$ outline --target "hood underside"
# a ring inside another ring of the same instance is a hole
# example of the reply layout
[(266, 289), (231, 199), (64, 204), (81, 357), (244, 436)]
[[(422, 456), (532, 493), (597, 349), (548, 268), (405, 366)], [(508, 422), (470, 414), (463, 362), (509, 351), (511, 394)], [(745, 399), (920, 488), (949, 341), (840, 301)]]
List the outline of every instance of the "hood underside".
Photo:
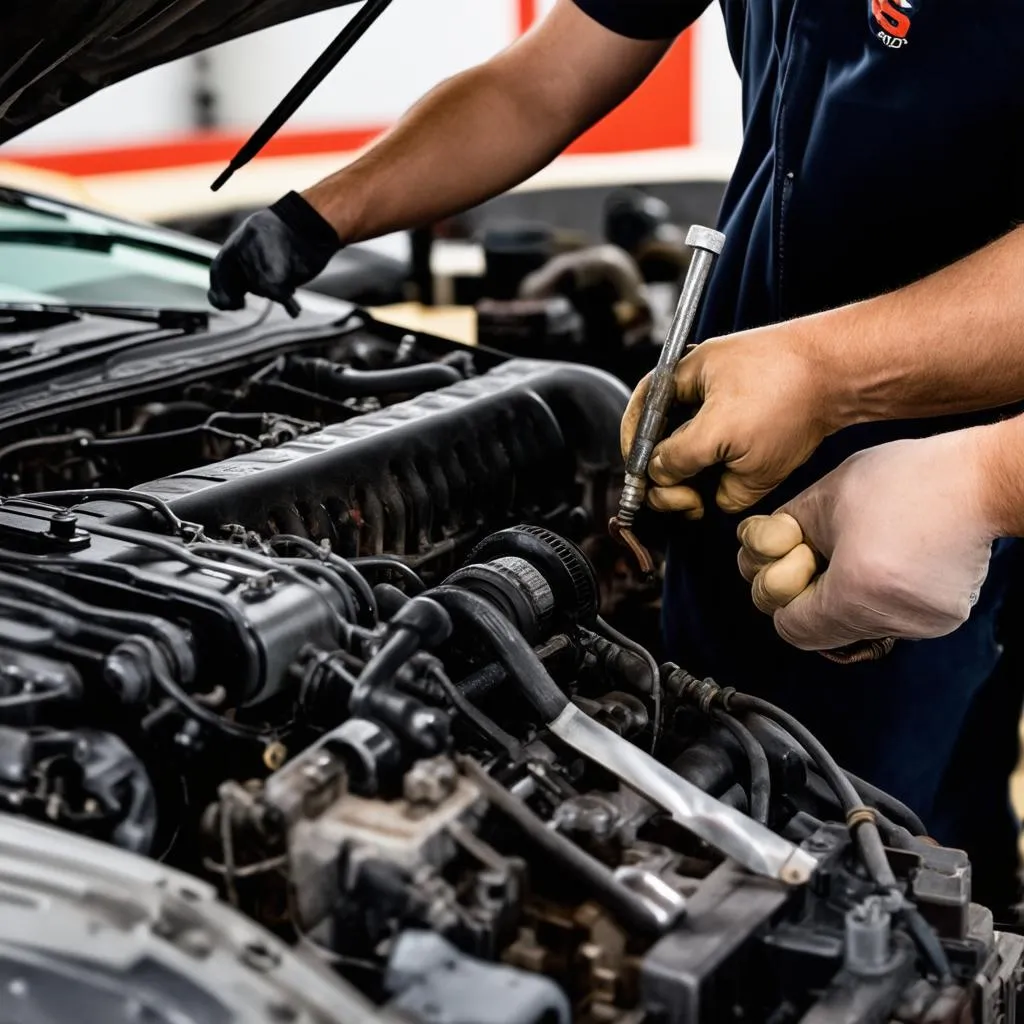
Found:
[(0, 37), (0, 144), (103, 88), (148, 69), (256, 31), (306, 15), (345, 5), (355, 0), (8, 0), (2, 18), (3, 33)]

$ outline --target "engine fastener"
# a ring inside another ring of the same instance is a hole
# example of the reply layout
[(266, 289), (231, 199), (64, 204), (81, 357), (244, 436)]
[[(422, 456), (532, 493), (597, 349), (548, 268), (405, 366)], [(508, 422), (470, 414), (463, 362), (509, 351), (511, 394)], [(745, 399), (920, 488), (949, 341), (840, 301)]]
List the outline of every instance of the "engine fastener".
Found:
[(266, 768), (272, 772), (277, 771), (283, 766), (287, 759), (288, 753), (287, 749), (284, 744), (279, 741), (273, 741), (265, 746), (263, 753), (263, 761)]

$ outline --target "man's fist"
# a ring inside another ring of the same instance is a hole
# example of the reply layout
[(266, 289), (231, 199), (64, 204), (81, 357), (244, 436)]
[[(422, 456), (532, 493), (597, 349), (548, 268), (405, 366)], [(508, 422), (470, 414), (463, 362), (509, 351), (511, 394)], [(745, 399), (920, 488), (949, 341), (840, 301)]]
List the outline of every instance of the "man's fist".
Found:
[(773, 615), (777, 631), (786, 641), (804, 650), (829, 650), (877, 638), (926, 639), (950, 634), (967, 620), (987, 574), (992, 544), (1000, 532), (985, 504), (984, 458), (980, 448), (981, 430), (965, 430), (922, 440), (900, 441), (858, 453), (770, 517), (753, 517), (740, 524), (740, 570), (752, 586), (752, 596), (759, 609)]
[(225, 310), (244, 308), (246, 295), (250, 293), (285, 305), (293, 316), (299, 311), (294, 296), (296, 289), (307, 284), (320, 274), (342, 245), (332, 226), (304, 199), (293, 191), (271, 207), (249, 217), (229, 238), (212, 264), (209, 300), (214, 307)]
[[(798, 334), (808, 328), (784, 324), (704, 343), (691, 351), (682, 361), (676, 375), (677, 402), (695, 409), (694, 417), (656, 448), (648, 472), (653, 485), (648, 494), (648, 503), (657, 510), (683, 512), (694, 518), (703, 513), (700, 496), (684, 482), (706, 468), (722, 463), (724, 468), (716, 500), (726, 512), (739, 512), (763, 498), (808, 459), (827, 434), (835, 428), (828, 376), (803, 352)], [(629, 453), (649, 383), (645, 379), (633, 395), (622, 424), (622, 444), (624, 455)]]

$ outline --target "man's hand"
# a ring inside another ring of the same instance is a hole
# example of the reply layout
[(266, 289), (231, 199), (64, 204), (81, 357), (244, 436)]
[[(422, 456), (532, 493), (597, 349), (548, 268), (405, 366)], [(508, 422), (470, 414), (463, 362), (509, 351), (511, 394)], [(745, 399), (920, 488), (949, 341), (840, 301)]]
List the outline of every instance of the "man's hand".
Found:
[[(835, 425), (830, 420), (833, 404), (829, 391), (829, 377), (804, 350), (801, 339), (807, 328), (794, 322), (707, 342), (691, 351), (680, 364), (676, 376), (677, 402), (696, 408), (693, 418), (656, 448), (648, 472), (654, 485), (648, 492), (648, 503), (657, 510), (684, 512), (694, 519), (703, 513), (701, 498), (683, 482), (717, 463), (725, 464), (716, 501), (727, 512), (740, 512), (766, 495), (807, 459)], [(622, 424), (622, 453), (629, 454), (649, 384), (645, 379), (633, 395)]]
[(307, 284), (320, 274), (340, 248), (341, 243), (335, 231), (305, 199), (295, 193), (290, 193), (274, 205), (248, 218), (230, 237), (212, 264), (209, 300), (214, 307), (225, 310), (236, 310), (244, 307), (246, 295), (251, 293), (286, 305), (294, 315), (294, 294), (296, 289)]
[(778, 634), (796, 647), (807, 650), (829, 650), (866, 640), (882, 638), (924, 639), (948, 635), (966, 621), (987, 575), (992, 543), (1003, 531), (991, 501), (991, 467), (989, 452), (996, 428), (983, 428), (884, 445), (859, 453), (770, 517), (750, 517), (740, 525), (740, 570), (752, 585), (753, 600), (760, 610), (773, 615)]

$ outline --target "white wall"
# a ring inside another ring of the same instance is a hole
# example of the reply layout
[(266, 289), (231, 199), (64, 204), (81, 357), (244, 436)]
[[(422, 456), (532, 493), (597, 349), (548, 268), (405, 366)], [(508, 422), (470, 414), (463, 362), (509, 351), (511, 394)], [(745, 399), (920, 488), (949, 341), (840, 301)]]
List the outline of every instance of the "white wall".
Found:
[[(307, 127), (358, 127), (390, 121), (443, 78), (484, 59), (508, 44), (516, 36), (518, 4), (513, 0), (398, 0), (297, 114), (292, 124)], [(68, 149), (150, 142), (192, 130), (195, 62), (188, 60), (145, 73), (99, 94), (26, 134), (2, 150), (4, 155), (23, 149)], [(218, 112), (226, 127), (246, 129), (261, 121), (353, 14), (352, 8), (317, 15), (232, 42), (209, 52), (208, 82), (219, 94)], [(726, 47), (721, 13), (715, 3), (697, 26), (695, 120), (697, 145), (723, 152), (734, 152), (740, 139), (739, 82)], [(539, 9), (543, 13), (555, 0), (540, 0)]]
[[(291, 123), (309, 127), (357, 126), (390, 122), (443, 78), (489, 57), (515, 37), (514, 5), (507, 0), (397, 0), (302, 108)], [(229, 43), (210, 52), (211, 79), (219, 97), (218, 114), (228, 127), (247, 127), (261, 121), (353, 15), (351, 9), (323, 13)]]
[(190, 59), (151, 70), (94, 95), (86, 100), (43, 123), (4, 146), (0, 155), (15, 154), (17, 150), (77, 149), (109, 145), (113, 146), (152, 142), (191, 130), (193, 114), (192, 110), (193, 64)]
[(728, 48), (723, 19), (719, 5), (714, 3), (700, 20), (696, 28), (694, 135), (698, 145), (731, 153), (738, 152), (742, 137), (741, 89), (740, 80)]

